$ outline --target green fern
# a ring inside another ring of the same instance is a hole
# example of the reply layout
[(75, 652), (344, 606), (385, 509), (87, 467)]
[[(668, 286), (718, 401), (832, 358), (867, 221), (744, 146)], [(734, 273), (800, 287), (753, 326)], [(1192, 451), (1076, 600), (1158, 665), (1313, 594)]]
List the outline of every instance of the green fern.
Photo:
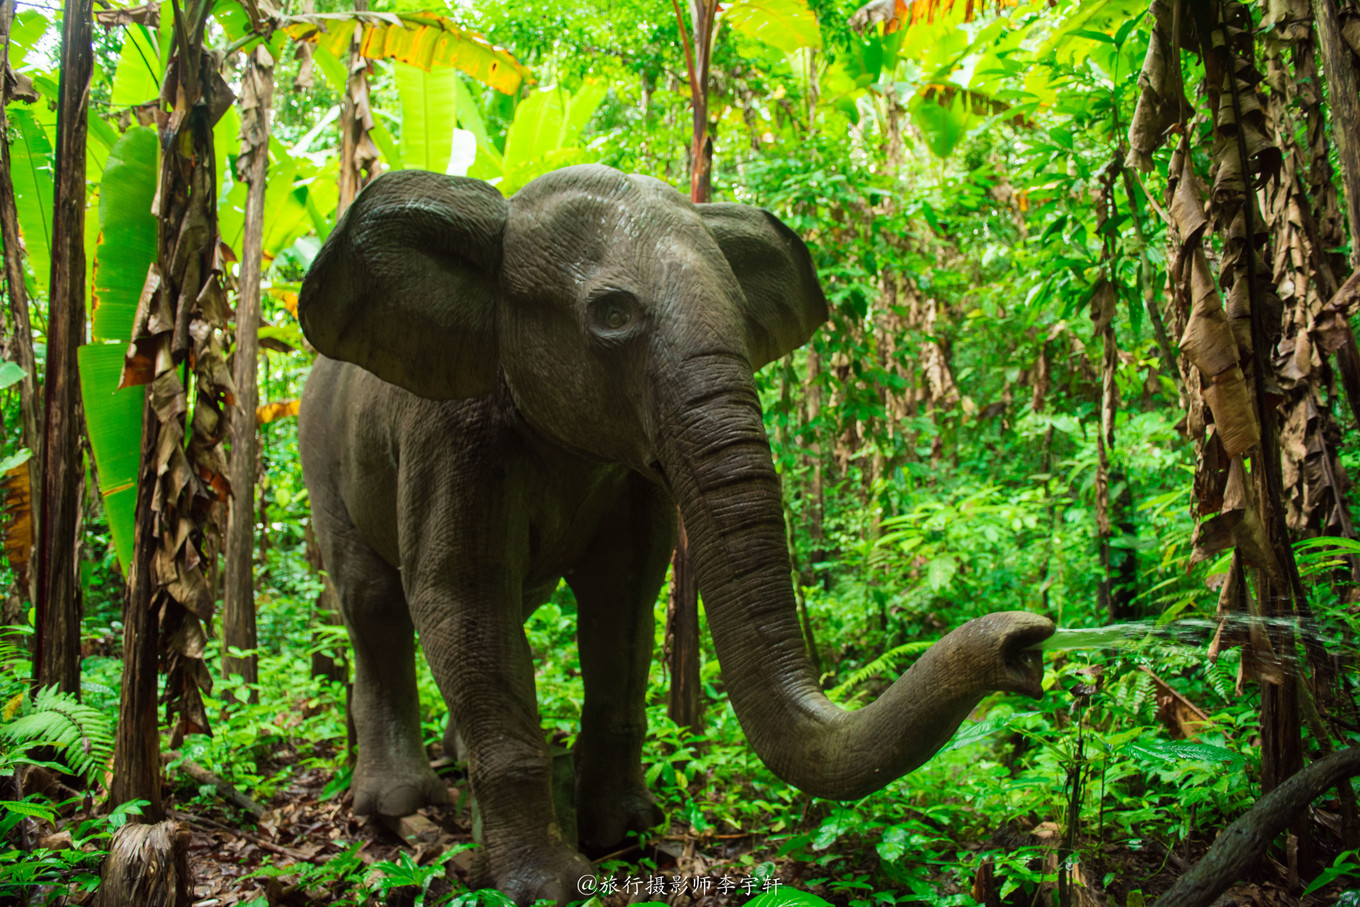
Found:
[(0, 737), (6, 738), (21, 749), (42, 745), (55, 747), (63, 751), (65, 767), (92, 782), (96, 781), (98, 772), (112, 757), (114, 742), (114, 726), (109, 717), (55, 687), (48, 687), (39, 691), (33, 703), (20, 718), (0, 726)]
[(850, 690), (873, 677), (881, 675), (896, 667), (897, 662), (908, 655), (918, 655), (930, 648), (933, 642), (924, 641), (906, 643), (891, 649), (861, 668), (853, 672), (844, 682), (827, 692), (827, 696), (833, 701), (839, 702), (843, 700)]
[(1111, 689), (1112, 699), (1117, 708), (1130, 715), (1142, 720), (1151, 721), (1155, 712), (1154, 682), (1150, 676), (1141, 671), (1131, 671), (1115, 683)]

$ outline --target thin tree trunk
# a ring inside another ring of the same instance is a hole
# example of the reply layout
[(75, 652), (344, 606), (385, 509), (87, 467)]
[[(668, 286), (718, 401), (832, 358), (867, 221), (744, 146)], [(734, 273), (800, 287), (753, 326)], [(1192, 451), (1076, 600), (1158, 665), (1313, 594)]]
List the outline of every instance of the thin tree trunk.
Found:
[(141, 813), (147, 821), (157, 822), (164, 817), (161, 799), (157, 693), (159, 608), (153, 610), (151, 560), (157, 546), (151, 507), (155, 487), (154, 454), (159, 427), (150, 392), (144, 405), (141, 447), (142, 466), (137, 488), (134, 557), (129, 569), (124, 617), (123, 667), (113, 769), (110, 785), (110, 803), (119, 804), (136, 799), (148, 800)]
[(1319, 42), (1334, 127), (1333, 131), (1345, 192), (1345, 204), (1351, 239), (1350, 267), (1360, 270), (1360, 137), (1355, 126), (1360, 120), (1360, 101), (1357, 97), (1357, 84), (1355, 71), (1349, 63), (1349, 50), (1342, 38), (1336, 0), (1313, 0)]
[(236, 321), (236, 351), (234, 357), (235, 406), (232, 410), (230, 476), (232, 495), (226, 545), (223, 615), (224, 650), (222, 670), (225, 676), (240, 674), (247, 684), (259, 683), (256, 656), (235, 657), (230, 649), (254, 650), (257, 643), (253, 579), (254, 527), (254, 493), (257, 455), (258, 353), (263, 226), (274, 62), (263, 44), (252, 51), (242, 83), (241, 149), (237, 169), (248, 186), (244, 219), (243, 253)]
[[(341, 125), (341, 154), (338, 180), (339, 192), (337, 216), (345, 211), (359, 191), (375, 174), (379, 154), (369, 134), (375, 124), (370, 104), (367, 77), (368, 63), (358, 52), (362, 26), (357, 23), (348, 62), (348, 80), (342, 104)], [(368, 0), (354, 0), (354, 12), (365, 12), (368, 8)]]
[[(35, 522), (40, 500), (42, 439), (39, 433), (37, 413), (40, 405), (36, 381), (36, 365), (28, 301), (24, 281), (24, 272), (14, 191), (11, 175), (11, 158), (5, 109), (9, 100), (3, 75), (8, 65), (9, 40), (17, 0), (0, 0), (0, 239), (3, 243), (5, 276), (13, 325), (12, 356), (25, 373), (20, 382), (21, 438), (23, 444), (32, 454), (27, 464), (30, 520)], [(20, 583), (25, 586), (25, 593), (32, 599), (36, 572), (26, 565), (19, 575)]]
[[(823, 526), (824, 500), (824, 481), (821, 443), (815, 441), (808, 446), (808, 456), (811, 460), (810, 500), (805, 505), (812, 563), (808, 565), (809, 577), (821, 576), (820, 564), (825, 560), (825, 539)], [(820, 356), (816, 349), (809, 349), (807, 357), (807, 375), (805, 389), (805, 396), (807, 412), (806, 424), (816, 432), (821, 410)]]
[(44, 410), (44, 431), (41, 505), (37, 537), (38, 561), (35, 606), (36, 643), (33, 678), (36, 686), (58, 685), (67, 692), (79, 694), (81, 592), (79, 578), (80, 509), (84, 471), (82, 464), (82, 420), (77, 355), (85, 333), (85, 264), (84, 239), (87, 106), (92, 63), (92, 0), (68, 0), (64, 7), (55, 162), (56, 166)]
[[(173, 130), (165, 138), (156, 211), (161, 223), (156, 266), (150, 277), (154, 299), (136, 325), (122, 384), (148, 383), (137, 494), (135, 548), (129, 572), (124, 639), (124, 672), (110, 796), (115, 804), (138, 798), (151, 801), (145, 817), (160, 818), (156, 665), (163, 658), (167, 707), (175, 719), (172, 746), (187, 733), (207, 733), (208, 722), (200, 688), (211, 681), (202, 656), (207, 637), (201, 622), (210, 619), (214, 602), (204, 571), (204, 538), (211, 512), (228, 496), (222, 445), (226, 429), (225, 402), (233, 390), (216, 335), (230, 312), (217, 270), (216, 176), (212, 128), (234, 99), (203, 45), (207, 7), (195, 6), (193, 20), (174, 2), (175, 31), (170, 78), (174, 78)], [(189, 360), (193, 366), (195, 396), (192, 420), (186, 419)]]
[[(676, 547), (672, 563), (672, 581), (666, 633), (666, 647), (671, 680), (668, 708), (669, 717), (678, 725), (696, 730), (702, 727), (700, 668), (700, 632), (698, 612), (698, 591), (683, 516), (677, 513), (678, 527)], [(675, 9), (688, 62), (693, 112), (693, 136), (691, 148), (691, 201), (697, 204), (710, 201), (712, 144), (708, 134), (707, 89), (716, 3), (711, 0), (695, 0), (691, 5), (692, 41), (685, 36), (683, 19), (677, 2)]]

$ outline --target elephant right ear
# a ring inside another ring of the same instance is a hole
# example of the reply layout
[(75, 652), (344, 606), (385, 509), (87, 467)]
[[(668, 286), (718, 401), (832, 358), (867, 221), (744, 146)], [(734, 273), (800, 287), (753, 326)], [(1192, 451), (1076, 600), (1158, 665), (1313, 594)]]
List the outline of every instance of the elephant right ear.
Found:
[(420, 396), (436, 399), (472, 397), (491, 392), (496, 387), (498, 360), (494, 317), (508, 203), (492, 186), (478, 180), (419, 171), (394, 171), (381, 175), (359, 193), (317, 255), (299, 293), (298, 315), (307, 339), (324, 355), (353, 363)]

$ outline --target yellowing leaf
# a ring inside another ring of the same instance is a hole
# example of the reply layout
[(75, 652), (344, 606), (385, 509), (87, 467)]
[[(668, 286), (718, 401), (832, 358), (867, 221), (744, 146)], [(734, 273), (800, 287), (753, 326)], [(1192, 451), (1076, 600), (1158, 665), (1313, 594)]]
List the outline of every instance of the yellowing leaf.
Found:
[(296, 416), (299, 412), (300, 404), (300, 399), (270, 403), (259, 406), (256, 411), (257, 425), (263, 425), (281, 418)]
[(737, 32), (767, 44), (787, 54), (803, 48), (821, 49), (822, 44), (816, 17), (804, 0), (737, 0), (723, 11), (723, 19)]
[(365, 59), (387, 59), (410, 64), (426, 70), (451, 66), (506, 94), (514, 94), (523, 82), (533, 83), (531, 72), (508, 51), (492, 44), (478, 34), (460, 28), (447, 18), (431, 14), (346, 13), (304, 15), (286, 19), (282, 27), (294, 40), (308, 40), (340, 59), (347, 59), (356, 26), (362, 29), (359, 52)]

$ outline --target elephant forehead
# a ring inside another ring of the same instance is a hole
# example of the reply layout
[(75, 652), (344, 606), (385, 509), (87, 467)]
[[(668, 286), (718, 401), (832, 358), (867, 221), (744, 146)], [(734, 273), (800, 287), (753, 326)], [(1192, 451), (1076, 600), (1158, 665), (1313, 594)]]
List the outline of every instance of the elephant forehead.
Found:
[(523, 200), (516, 196), (505, 232), (505, 274), (513, 288), (547, 284), (579, 284), (605, 272), (622, 276), (629, 274), (642, 278), (656, 267), (703, 259), (717, 247), (694, 209), (682, 196), (660, 183), (657, 188), (627, 180), (607, 192), (576, 189)]

